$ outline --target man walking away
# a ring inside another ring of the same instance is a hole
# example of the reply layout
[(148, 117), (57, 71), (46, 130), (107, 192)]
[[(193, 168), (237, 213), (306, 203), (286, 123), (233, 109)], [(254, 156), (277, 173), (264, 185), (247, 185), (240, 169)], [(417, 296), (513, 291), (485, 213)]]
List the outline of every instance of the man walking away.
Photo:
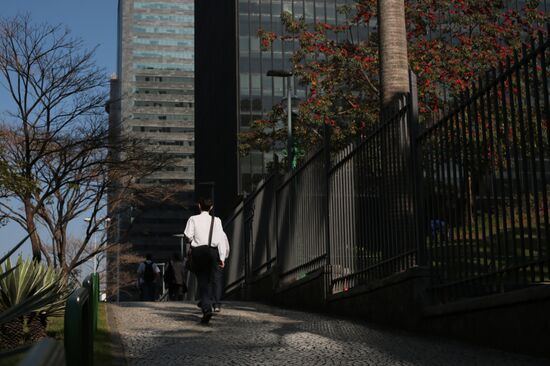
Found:
[(164, 275), (164, 280), (168, 288), (170, 300), (175, 301), (179, 301), (183, 300), (183, 296), (187, 291), (187, 287), (185, 283), (185, 273), (184, 264), (180, 257), (179, 253), (174, 253), (168, 265)]
[(160, 270), (157, 265), (153, 262), (151, 253), (146, 255), (146, 260), (140, 264), (137, 271), (138, 275), (138, 284), (140, 288), (140, 301), (155, 301), (156, 284), (156, 280), (160, 277)]
[(225, 256), (222, 261), (219, 256), (218, 252), (217, 264), (214, 275), (213, 284), (212, 282), (213, 287), (212, 291), (213, 297), (213, 312), (221, 312), (221, 299), (223, 295), (223, 278), (225, 263), (229, 255), (230, 248), (227, 236), (223, 232), (223, 241), (219, 244), (225, 246)]
[[(212, 290), (212, 283), (214, 280), (218, 264), (218, 258), (226, 258), (226, 247), (223, 243), (225, 236), (220, 218), (209, 215), (213, 205), (211, 200), (200, 198), (198, 204), (201, 214), (189, 217), (184, 233), (191, 243), (191, 256), (194, 269), (198, 282), (200, 301), (199, 305), (203, 313), (201, 323), (208, 323), (212, 315), (212, 301), (213, 297)], [(223, 267), (223, 260), (220, 265)]]

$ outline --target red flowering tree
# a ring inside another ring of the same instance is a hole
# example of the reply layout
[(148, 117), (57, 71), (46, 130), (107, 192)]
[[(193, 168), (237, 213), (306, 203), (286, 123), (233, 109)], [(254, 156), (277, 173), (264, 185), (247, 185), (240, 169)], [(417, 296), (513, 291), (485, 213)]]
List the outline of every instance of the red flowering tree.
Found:
[[(307, 98), (300, 103), (294, 123), (294, 134), (297, 144), (304, 148), (319, 143), (322, 137), (322, 128), (325, 123), (333, 126), (333, 142), (336, 147), (346, 143), (355, 136), (365, 134), (378, 121), (379, 105), (378, 62), (378, 49), (376, 29), (376, 0), (357, 0), (354, 4), (340, 7), (339, 11), (346, 15), (346, 22), (337, 26), (323, 23), (310, 24), (287, 13), (281, 14), (286, 31), (284, 36), (260, 30), (258, 34), (263, 48), (268, 50), (274, 40), (297, 41), (299, 46), (292, 59), (294, 72), (298, 79), (308, 90)], [(407, 33), (409, 59), (411, 67), (418, 77), (420, 112), (424, 121), (439, 115), (446, 99), (462, 92), (479, 74), (502, 61), (520, 45), (522, 39), (542, 29), (547, 17), (539, 8), (540, 0), (527, 1), (521, 9), (507, 8), (503, 0), (415, 0), (406, 2)], [(270, 150), (276, 144), (287, 139), (280, 121), (286, 112), (279, 104), (266, 119), (253, 123), (250, 130), (241, 134), (241, 151), (246, 152), (251, 149)], [(368, 37), (359, 39), (355, 36), (358, 29), (370, 29)]]

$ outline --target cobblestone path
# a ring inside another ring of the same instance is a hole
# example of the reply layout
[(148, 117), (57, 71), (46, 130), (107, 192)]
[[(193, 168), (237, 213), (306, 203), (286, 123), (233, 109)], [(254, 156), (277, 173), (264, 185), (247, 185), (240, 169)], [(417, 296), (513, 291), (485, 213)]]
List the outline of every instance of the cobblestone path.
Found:
[(339, 319), (322, 315), (282, 309), (254, 303), (229, 303), (223, 308), (221, 313), (214, 316), (208, 326), (199, 324), (200, 310), (192, 303), (135, 303), (110, 305), (109, 310), (115, 319), (128, 365), (158, 366), (181, 365), (282, 365), (286, 366), (295, 365), (305, 366), (314, 365), (435, 365), (439, 366), (470, 365), (549, 365), (549, 361), (525, 356), (480, 348), (454, 341), (415, 335), (410, 333), (383, 329), (363, 322)]

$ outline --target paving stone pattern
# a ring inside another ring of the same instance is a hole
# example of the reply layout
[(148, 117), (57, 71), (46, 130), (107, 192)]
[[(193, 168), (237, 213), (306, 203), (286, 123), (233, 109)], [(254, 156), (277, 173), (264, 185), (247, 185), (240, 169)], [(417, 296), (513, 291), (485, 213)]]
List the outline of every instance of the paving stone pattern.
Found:
[(407, 365), (451, 365), (496, 365), (500, 366), (517, 365), (549, 365), (550, 361), (500, 351), (481, 348), (450, 340), (385, 329), (362, 322), (297, 311), (276, 308), (256, 303), (227, 303), (221, 313), (214, 316), (208, 325), (200, 325), (200, 311), (194, 304), (173, 302), (157, 303), (145, 303), (133, 302), (110, 306), (123, 346), (128, 366), (211, 365), (298, 365), (302, 366), (317, 365)]

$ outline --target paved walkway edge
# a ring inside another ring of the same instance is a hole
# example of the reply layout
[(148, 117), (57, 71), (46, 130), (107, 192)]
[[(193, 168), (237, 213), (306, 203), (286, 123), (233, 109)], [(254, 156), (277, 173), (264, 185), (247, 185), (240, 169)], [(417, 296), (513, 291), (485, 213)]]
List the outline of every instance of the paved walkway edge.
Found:
[(115, 305), (107, 304), (106, 309), (107, 317), (107, 321), (108, 321), (111, 340), (111, 347), (113, 359), (112, 360), (112, 366), (128, 366), (125, 350), (119, 330), (119, 325), (118, 325), (116, 317), (112, 308)]

